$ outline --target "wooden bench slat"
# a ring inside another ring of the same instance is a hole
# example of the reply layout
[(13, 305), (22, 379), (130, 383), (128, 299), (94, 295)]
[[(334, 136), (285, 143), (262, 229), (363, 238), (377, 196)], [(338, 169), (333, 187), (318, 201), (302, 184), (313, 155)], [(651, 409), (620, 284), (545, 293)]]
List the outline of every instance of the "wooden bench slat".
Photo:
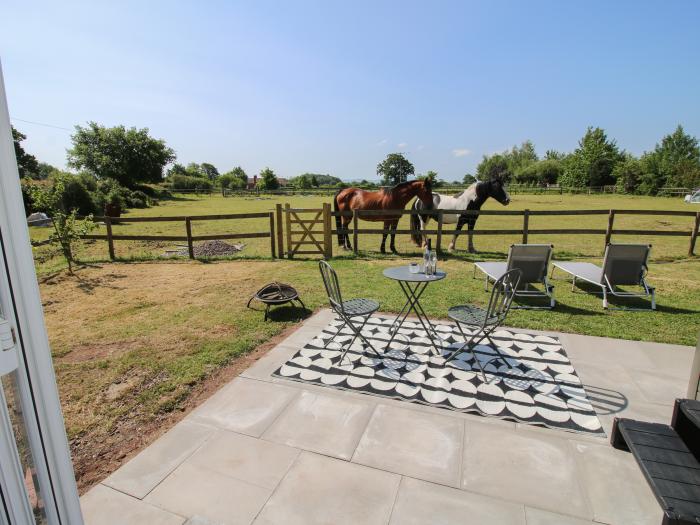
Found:
[(650, 475), (655, 478), (675, 480), (686, 483), (700, 485), (700, 468), (693, 468), (690, 466), (675, 466), (651, 461), (647, 461), (645, 464)]
[(669, 436), (665, 434), (655, 434), (633, 430), (629, 430), (627, 433), (627, 442), (635, 445), (646, 446), (668, 450), (673, 450), (683, 452), (688, 452), (687, 446), (683, 442), (678, 436)]
[(684, 451), (668, 450), (659, 448), (633, 444), (630, 448), (632, 452), (642, 460), (649, 461), (653, 461), (670, 465), (685, 466), (698, 463), (689, 451)]
[[(663, 523), (692, 524), (700, 522), (700, 463), (690, 451), (687, 446), (671, 426), (657, 423), (648, 423), (625, 419), (615, 419), (611, 441), (616, 448), (629, 448), (638, 464), (666, 516)], [(658, 446), (651, 446), (639, 443), (653, 443)]]
[(672, 498), (682, 500), (688, 502), (696, 502), (700, 505), (700, 486), (696, 485), (683, 483), (659, 478), (655, 478), (655, 483), (661, 495), (665, 498)]

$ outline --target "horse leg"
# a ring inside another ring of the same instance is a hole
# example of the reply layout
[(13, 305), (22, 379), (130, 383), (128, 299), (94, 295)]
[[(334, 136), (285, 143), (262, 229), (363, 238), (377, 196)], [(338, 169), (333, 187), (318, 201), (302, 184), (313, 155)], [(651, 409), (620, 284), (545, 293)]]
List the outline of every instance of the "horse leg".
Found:
[(476, 251), (473, 244), (473, 232), (475, 225), (476, 220), (473, 220), (468, 222), (468, 249), (469, 253), (476, 253)]
[[(456, 232), (460, 232), (467, 221), (467, 217), (464, 215), (460, 215), (456, 227)], [(452, 240), (448, 247), (448, 251), (451, 252), (455, 249), (456, 243), (458, 239), (458, 234), (456, 233), (453, 236)]]
[(395, 241), (396, 233), (395, 233), (397, 229), (399, 220), (396, 220), (391, 223), (391, 236), (390, 249), (392, 253), (396, 254), (398, 253), (395, 247)]
[[(350, 244), (350, 238), (348, 233), (347, 232), (342, 234), (343, 243), (342, 245), (344, 250), (351, 250), (352, 248)], [(347, 230), (348, 227), (350, 222), (350, 218), (346, 217), (343, 217), (343, 224), (342, 228), (346, 230)]]
[(390, 227), (391, 222), (387, 221), (384, 221), (383, 224), (384, 233), (382, 235), (382, 240), (380, 248), (381, 253), (384, 254), (386, 253), (385, 245), (388, 234), (387, 231)]

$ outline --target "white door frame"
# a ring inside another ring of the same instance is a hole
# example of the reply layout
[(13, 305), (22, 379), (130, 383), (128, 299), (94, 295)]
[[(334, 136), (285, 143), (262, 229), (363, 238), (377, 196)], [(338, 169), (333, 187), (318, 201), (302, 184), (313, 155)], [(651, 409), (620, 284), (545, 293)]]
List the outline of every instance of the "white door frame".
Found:
[[(45, 505), (48, 523), (52, 525), (79, 525), (83, 523), (76, 484), (66, 435), (34, 265), (15, 156), (1, 65), (0, 63), (0, 231), (4, 258), (0, 260), (0, 287), (7, 288), (0, 295), (0, 305), (5, 316), (13, 325), (16, 332), (19, 355), (19, 393), (25, 412), (28, 438), (35, 460), (36, 471)], [(10, 294), (5, 293), (9, 286)]]

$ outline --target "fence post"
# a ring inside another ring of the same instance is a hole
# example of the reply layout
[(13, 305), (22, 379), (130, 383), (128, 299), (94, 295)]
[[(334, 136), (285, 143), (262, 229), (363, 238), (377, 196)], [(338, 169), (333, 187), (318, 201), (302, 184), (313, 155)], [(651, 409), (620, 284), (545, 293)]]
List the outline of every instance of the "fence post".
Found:
[(438, 226), (438, 231), (436, 239), (436, 250), (439, 254), (441, 251), (442, 234), (443, 224), (443, 219), (444, 217), (443, 210), (438, 210), (438, 218), (437, 222)]
[(277, 228), (276, 228), (278, 255), (279, 258), (284, 258), (283, 232), (283, 220), (282, 215), (283, 215), (281, 203), (276, 203), (276, 216)]
[(324, 257), (328, 259), (332, 258), (332, 236), (331, 207), (330, 203), (323, 203), (323, 218), (324, 240)]
[(276, 254), (275, 245), (276, 241), (275, 232), (275, 225), (274, 212), (270, 211), (269, 214), (270, 239), (271, 258), (276, 258)]
[(358, 216), (359, 212), (357, 209), (353, 209), (353, 251), (356, 256), (358, 253)]
[(287, 257), (291, 259), (293, 255), (292, 251), (291, 234), (292, 236), (291, 223), (291, 215), (290, 211), (289, 211), (291, 207), (289, 203), (285, 203), (285, 213), (287, 237)]
[(689, 256), (693, 256), (697, 238), (698, 236), (698, 231), (700, 227), (700, 212), (697, 212), (695, 217), (694, 226), (693, 230), (691, 234), (689, 249)]
[(192, 237), (191, 220), (188, 216), (185, 219), (186, 227), (186, 231), (188, 248), (189, 258), (194, 260), (194, 254)]
[(107, 216), (106, 215), (105, 220), (106, 230), (107, 234), (108, 250), (110, 259), (113, 260), (115, 259), (114, 244), (112, 233), (112, 226), (111, 217)]
[(522, 241), (523, 245), (528, 243), (529, 221), (529, 216), (530, 212), (529, 208), (524, 210), (523, 219), (523, 226)]
[(608, 218), (608, 222), (605, 237), (605, 243), (606, 247), (610, 242), (613, 228), (615, 214), (615, 210), (610, 208)]

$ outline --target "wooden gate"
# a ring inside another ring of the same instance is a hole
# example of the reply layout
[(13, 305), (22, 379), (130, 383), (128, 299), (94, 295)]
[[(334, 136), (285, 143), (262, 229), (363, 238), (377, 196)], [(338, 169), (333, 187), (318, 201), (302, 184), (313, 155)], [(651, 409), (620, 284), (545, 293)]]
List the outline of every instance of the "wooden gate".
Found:
[(320, 255), (326, 258), (332, 257), (332, 241), (331, 208), (330, 203), (324, 203), (322, 208), (305, 209), (299, 208), (293, 208), (287, 202), (282, 213), (282, 205), (277, 205), (278, 218), (283, 214), (286, 226), (286, 247), (285, 254), (289, 259), (297, 255)]

